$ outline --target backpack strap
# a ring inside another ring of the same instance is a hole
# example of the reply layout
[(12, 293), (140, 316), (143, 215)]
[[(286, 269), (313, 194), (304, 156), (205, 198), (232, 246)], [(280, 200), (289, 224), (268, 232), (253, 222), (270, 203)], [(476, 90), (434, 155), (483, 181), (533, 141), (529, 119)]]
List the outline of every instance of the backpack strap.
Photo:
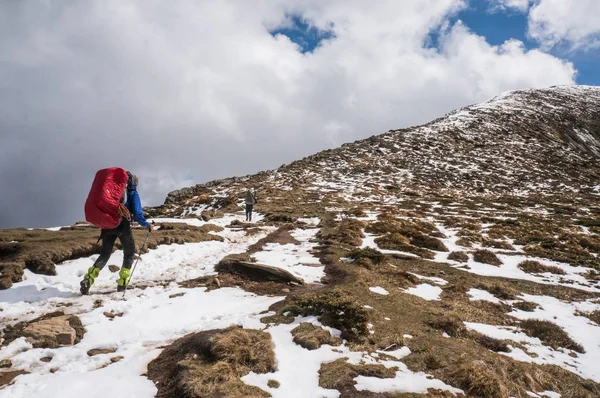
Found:
[(119, 216), (125, 218), (129, 223), (131, 220), (131, 214), (129, 210), (125, 204), (121, 203), (119, 205), (118, 212)]

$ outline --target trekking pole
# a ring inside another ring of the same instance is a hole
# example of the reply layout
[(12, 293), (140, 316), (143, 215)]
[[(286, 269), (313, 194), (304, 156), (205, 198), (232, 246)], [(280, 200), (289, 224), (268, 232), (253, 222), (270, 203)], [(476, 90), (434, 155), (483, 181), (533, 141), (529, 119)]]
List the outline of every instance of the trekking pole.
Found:
[(144, 242), (140, 250), (140, 254), (136, 260), (131, 273), (125, 285), (125, 289), (123, 293), (123, 300), (125, 297), (125, 293), (126, 295), (127, 288), (133, 276), (136, 267), (141, 257), (141, 254), (147, 242), (151, 232), (150, 229), (147, 234)]

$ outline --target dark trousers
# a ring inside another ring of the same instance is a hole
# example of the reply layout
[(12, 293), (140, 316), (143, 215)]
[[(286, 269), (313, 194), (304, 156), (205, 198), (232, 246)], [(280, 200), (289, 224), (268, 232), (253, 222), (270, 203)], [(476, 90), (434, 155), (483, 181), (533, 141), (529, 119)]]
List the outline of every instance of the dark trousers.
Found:
[(111, 256), (114, 244), (117, 238), (120, 240), (124, 254), (122, 268), (131, 268), (134, 260), (135, 248), (135, 244), (130, 222), (122, 218), (120, 225), (113, 229), (105, 229), (101, 230), (102, 244), (101, 254), (95, 262), (94, 267), (101, 269), (105, 266)]
[(251, 221), (252, 219), (253, 204), (246, 204), (246, 221)]

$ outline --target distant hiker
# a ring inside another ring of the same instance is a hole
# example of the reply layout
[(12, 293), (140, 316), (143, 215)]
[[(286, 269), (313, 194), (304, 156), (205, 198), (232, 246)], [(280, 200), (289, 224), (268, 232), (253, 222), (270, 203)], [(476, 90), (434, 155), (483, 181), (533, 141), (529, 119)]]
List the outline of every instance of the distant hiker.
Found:
[(119, 168), (99, 170), (85, 205), (86, 219), (101, 228), (102, 250), (98, 258), (80, 283), (80, 290), (83, 295), (87, 295), (96, 278), (110, 258), (115, 241), (119, 238), (124, 254), (122, 266), (117, 283), (117, 291), (124, 291), (128, 283), (135, 253), (135, 244), (131, 226), (133, 219), (152, 232), (153, 226), (144, 218), (140, 197), (137, 191), (138, 177)]
[(256, 195), (253, 189), (248, 189), (245, 195), (245, 199), (246, 209), (245, 208), (246, 216), (246, 221), (252, 221), (252, 215), (253, 207), (257, 202)]

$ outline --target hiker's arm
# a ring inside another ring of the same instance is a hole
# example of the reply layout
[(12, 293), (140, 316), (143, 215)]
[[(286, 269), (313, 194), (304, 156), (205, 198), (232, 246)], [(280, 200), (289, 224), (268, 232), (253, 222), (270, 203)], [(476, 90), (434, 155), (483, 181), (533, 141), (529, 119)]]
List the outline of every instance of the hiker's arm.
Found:
[(138, 193), (134, 191), (131, 196), (132, 204), (132, 214), (135, 220), (142, 226), (146, 228), (150, 228), (151, 226), (147, 221), (144, 216), (141, 204), (141, 201)]

